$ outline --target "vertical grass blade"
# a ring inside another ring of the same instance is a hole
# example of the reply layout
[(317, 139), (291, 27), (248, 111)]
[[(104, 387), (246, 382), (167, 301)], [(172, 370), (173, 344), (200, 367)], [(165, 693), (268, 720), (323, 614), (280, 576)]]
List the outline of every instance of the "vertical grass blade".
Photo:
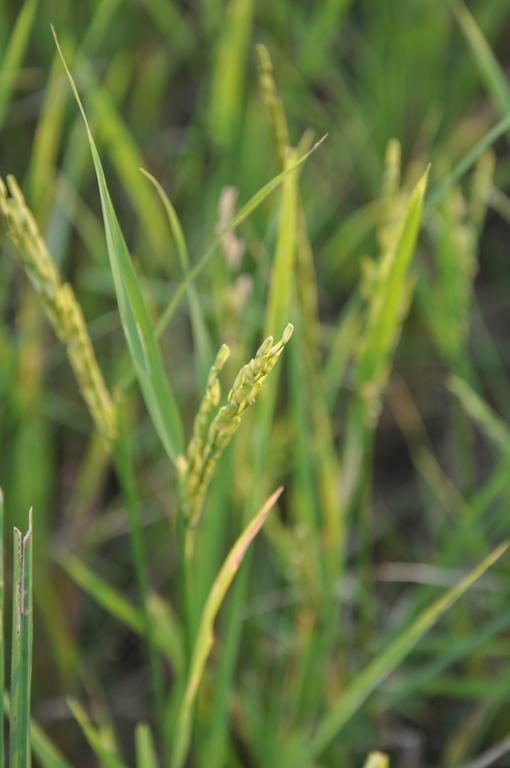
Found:
[[(195, 286), (191, 283), (187, 288), (188, 301), (194, 342), (194, 348), (196, 352), (196, 367), (201, 391), (205, 388), (209, 371), (213, 358), (212, 346)], [(164, 207), (178, 254), (184, 279), (189, 271), (190, 264), (187, 246), (183, 231), (176, 211), (165, 191), (156, 178), (142, 168), (142, 172), (155, 188)]]
[(284, 490), (281, 486), (270, 496), (260, 510), (242, 532), (227, 556), (211, 588), (202, 613), (193, 650), (185, 693), (179, 712), (171, 763), (172, 768), (183, 768), (189, 746), (191, 735), (193, 705), (214, 640), (214, 623), (225, 596), (240, 566), (248, 547), (261, 529), (271, 510)]
[(158, 763), (151, 731), (149, 726), (145, 723), (141, 723), (137, 725), (135, 735), (136, 761), (137, 768), (158, 768)]
[(22, 61), (27, 45), (31, 29), (33, 24), (38, 3), (38, 0), (26, 0), (19, 14), (15, 25), (10, 37), (6, 52), (1, 63), (0, 94), (0, 128), (2, 127), (17, 73)]
[(30, 736), (30, 704), (32, 653), (32, 522), (30, 511), (28, 531), (24, 537), (18, 529), (14, 529), (13, 596), (12, 649), (11, 664), (11, 704), (10, 727), (10, 768), (29, 768), (31, 763)]
[(400, 229), (396, 231), (393, 245), (388, 247), (377, 270), (376, 282), (370, 292), (367, 321), (361, 338), (354, 376), (356, 393), (347, 416), (347, 428), (343, 461), (343, 490), (345, 502), (349, 504), (358, 487), (366, 446), (367, 437), (377, 418), (381, 398), (389, 373), (392, 357), (402, 326), (405, 309), (409, 302), (409, 266), (414, 252), (421, 220), (422, 206), (427, 184), (428, 169), (414, 189), (408, 201)]
[(107, 245), (122, 325), (135, 370), (146, 405), (158, 435), (170, 459), (174, 462), (182, 450), (183, 440), (181, 419), (174, 396), (167, 378), (157, 340), (144, 299), (109, 193), (100, 158), (75, 83), (63, 56), (55, 31), (53, 30), (56, 45), (85, 124), (100, 192)]

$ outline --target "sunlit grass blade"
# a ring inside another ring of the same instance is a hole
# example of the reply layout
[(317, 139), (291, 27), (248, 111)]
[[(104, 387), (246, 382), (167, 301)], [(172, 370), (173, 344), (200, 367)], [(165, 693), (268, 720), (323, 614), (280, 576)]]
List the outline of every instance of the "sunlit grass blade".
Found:
[(137, 768), (158, 768), (158, 763), (150, 726), (145, 723), (141, 723), (136, 726), (135, 737), (136, 760)]
[(487, 404), (475, 391), (469, 384), (458, 377), (454, 376), (450, 378), (448, 383), (450, 391), (457, 397), (467, 414), (480, 428), (494, 445), (506, 456), (510, 456), (510, 431), (504, 422)]
[(9, 764), (11, 768), (29, 768), (31, 763), (30, 734), (30, 711), (32, 660), (32, 522), (30, 511), (28, 532), (24, 536), (18, 529), (14, 530), (13, 573), (13, 609), (11, 665), (10, 755)]
[(450, 589), (417, 616), (408, 627), (395, 637), (383, 651), (362, 670), (344, 690), (339, 699), (333, 703), (318, 725), (316, 730), (304, 750), (303, 760), (318, 757), (360, 708), (369, 696), (397, 667), (425, 634), (458, 599), (508, 550), (509, 542), (504, 542), (497, 548), (454, 587)]
[(183, 700), (179, 712), (171, 763), (172, 768), (182, 768), (189, 746), (191, 735), (193, 705), (214, 640), (214, 623), (222, 603), (249, 546), (265, 522), (269, 513), (284, 489), (279, 487), (269, 498), (241, 534), (227, 556), (211, 588), (202, 613), (193, 650), (187, 684)]
[(54, 38), (75, 97), (85, 123), (101, 197), (105, 230), (110, 261), (123, 328), (141, 389), (155, 428), (170, 459), (174, 461), (181, 452), (183, 443), (181, 420), (174, 396), (167, 378), (158, 344), (139, 283), (119, 224), (112, 204), (98, 152), (75, 84), (61, 51), (56, 34), (53, 29)]
[(118, 756), (109, 738), (105, 737), (92, 723), (82, 706), (75, 699), (69, 699), (68, 704), (71, 711), (82, 731), (86, 739), (97, 758), (102, 768), (126, 768), (125, 764)]
[(35, 17), (38, 4), (38, 0), (26, 0), (18, 16), (10, 37), (1, 65), (0, 80), (0, 130), (3, 124), (17, 74), (24, 56)]
[[(205, 386), (209, 370), (213, 359), (212, 345), (196, 290), (194, 285), (190, 284), (187, 289), (188, 300), (195, 348), (197, 360), (197, 370), (201, 391)], [(157, 179), (145, 170), (141, 168), (142, 172), (155, 188), (164, 207), (178, 254), (184, 278), (186, 278), (190, 264), (187, 246), (183, 231), (176, 211), (167, 194)]]

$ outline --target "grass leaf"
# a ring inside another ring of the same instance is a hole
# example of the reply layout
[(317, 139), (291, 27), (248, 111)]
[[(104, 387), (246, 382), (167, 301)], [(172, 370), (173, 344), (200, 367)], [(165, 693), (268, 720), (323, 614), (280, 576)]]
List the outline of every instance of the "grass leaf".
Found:
[(228, 554), (211, 588), (202, 613), (192, 654), (187, 685), (179, 712), (171, 763), (172, 768), (182, 768), (190, 742), (193, 705), (214, 640), (214, 622), (227, 592), (249, 546), (262, 527), (267, 517), (283, 491), (281, 486), (270, 496), (260, 510), (243, 531)]
[(11, 672), (10, 748), (10, 757), (9, 764), (11, 768), (28, 768), (31, 763), (30, 734), (30, 712), (32, 657), (32, 525), (30, 512), (28, 531), (24, 537), (19, 529), (14, 529), (13, 580), (13, 611), (12, 634)]
[(55, 31), (53, 29), (54, 38), (78, 105), (82, 114), (87, 132), (100, 192), (108, 251), (122, 324), (135, 370), (147, 408), (159, 437), (170, 459), (174, 462), (182, 450), (183, 441), (181, 420), (174, 396), (167, 378), (156, 336), (150, 320), (146, 305), (108, 190), (104, 173), (98, 152), (74, 81), (63, 56)]
[(440, 618), (508, 549), (509, 543), (504, 542), (457, 584), (447, 591), (424, 610), (374, 659), (347, 685), (339, 699), (331, 705), (330, 709), (320, 722), (306, 749), (306, 756), (310, 758), (318, 756), (354, 715), (372, 692), (393, 672), (426, 633)]
[(158, 764), (154, 744), (150, 727), (145, 723), (141, 723), (137, 725), (135, 733), (135, 743), (137, 768), (158, 768)]
[(3, 124), (17, 74), (26, 50), (31, 30), (33, 25), (38, 4), (38, 0), (26, 0), (17, 18), (16, 23), (10, 37), (6, 51), (1, 64), (0, 89), (0, 129)]

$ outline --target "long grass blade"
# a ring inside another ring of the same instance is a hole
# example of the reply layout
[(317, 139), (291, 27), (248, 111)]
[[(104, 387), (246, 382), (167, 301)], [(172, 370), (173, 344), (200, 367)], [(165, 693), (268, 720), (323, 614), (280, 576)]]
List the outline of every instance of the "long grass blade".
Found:
[(284, 490), (280, 486), (268, 499), (257, 514), (242, 532), (227, 556), (211, 588), (202, 613), (192, 655), (187, 685), (179, 713), (171, 762), (172, 768), (182, 768), (188, 750), (191, 734), (192, 712), (195, 699), (214, 640), (214, 623), (222, 603), (249, 546), (262, 527), (273, 507)]
[(418, 615), (407, 628), (391, 641), (387, 648), (361, 671), (346, 688), (341, 696), (330, 708), (319, 724), (309, 743), (305, 753), (308, 760), (318, 756), (359, 709), (373, 691), (393, 672), (420, 640), (440, 618), (507, 550), (510, 542), (504, 542), (455, 586), (446, 592)]
[(109, 740), (93, 725), (85, 711), (78, 701), (69, 698), (68, 704), (71, 711), (91, 748), (98, 759), (102, 768), (126, 768), (125, 764), (117, 755)]
[(137, 768), (158, 768), (158, 763), (152, 735), (150, 728), (146, 723), (141, 723), (136, 726), (135, 737), (136, 758)]
[[(205, 388), (209, 371), (213, 358), (212, 345), (196, 290), (194, 285), (190, 284), (187, 288), (188, 301), (196, 353), (196, 365), (201, 391)], [(183, 231), (176, 211), (167, 194), (157, 179), (145, 170), (141, 169), (142, 173), (154, 186), (164, 207), (178, 254), (184, 278), (186, 278), (190, 264), (187, 246)]]
[(464, 381), (458, 377), (454, 376), (449, 379), (448, 385), (451, 392), (457, 397), (468, 416), (476, 423), (494, 445), (501, 451), (504, 456), (510, 456), (510, 432), (504, 422), (485, 402), (466, 381)]
[(3, 124), (6, 112), (13, 89), (17, 73), (24, 56), (35, 17), (38, 4), (38, 0), (26, 0), (19, 14), (9, 40), (8, 46), (1, 64), (0, 85), (0, 130)]
[(30, 734), (30, 713), (32, 654), (32, 522), (30, 513), (28, 530), (24, 537), (19, 529), (14, 529), (13, 578), (13, 612), (12, 635), (11, 670), (10, 752), (9, 764), (11, 768), (29, 768), (31, 763)]
[(108, 190), (102, 165), (76, 85), (64, 58), (54, 29), (52, 27), (55, 42), (79, 108), (84, 120), (100, 191), (108, 250), (121, 319), (128, 346), (145, 402), (159, 437), (172, 463), (182, 451), (183, 441), (181, 420), (175, 399), (167, 378), (156, 336), (153, 329), (145, 302)]

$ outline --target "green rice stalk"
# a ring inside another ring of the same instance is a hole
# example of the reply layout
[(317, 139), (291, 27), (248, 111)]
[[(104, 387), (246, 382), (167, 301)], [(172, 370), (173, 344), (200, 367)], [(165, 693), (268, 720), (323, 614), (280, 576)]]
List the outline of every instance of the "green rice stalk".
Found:
[(14, 528), (13, 581), (13, 610), (12, 633), (11, 671), (10, 749), (9, 768), (28, 768), (31, 764), (30, 710), (32, 662), (32, 515), (30, 510), (28, 530), (24, 537), (18, 529)]

